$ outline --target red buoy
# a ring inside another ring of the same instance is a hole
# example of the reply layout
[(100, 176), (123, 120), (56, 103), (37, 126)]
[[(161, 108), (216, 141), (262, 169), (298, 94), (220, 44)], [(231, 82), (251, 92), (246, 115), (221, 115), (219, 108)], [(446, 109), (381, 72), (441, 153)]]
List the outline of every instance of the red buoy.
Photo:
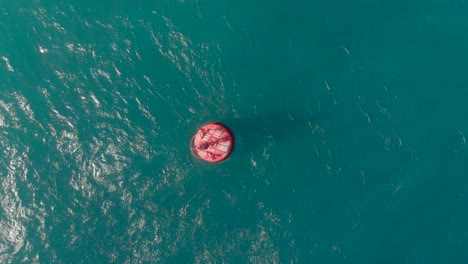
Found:
[(193, 155), (198, 158), (205, 161), (212, 163), (217, 163), (222, 161), (229, 157), (233, 150), (234, 144), (234, 138), (232, 132), (225, 126), (219, 123), (210, 123), (201, 127), (193, 137), (191, 141), (191, 150)]

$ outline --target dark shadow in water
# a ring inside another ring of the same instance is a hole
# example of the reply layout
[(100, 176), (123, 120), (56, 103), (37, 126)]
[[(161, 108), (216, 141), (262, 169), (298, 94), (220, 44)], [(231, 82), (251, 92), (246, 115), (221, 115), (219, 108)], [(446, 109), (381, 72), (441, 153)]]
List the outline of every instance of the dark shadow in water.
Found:
[(235, 144), (236, 151), (247, 152), (260, 148), (272, 140), (277, 143), (287, 140), (297, 140), (299, 136), (319, 119), (323, 118), (323, 114), (310, 115), (299, 113), (277, 112), (275, 113), (259, 114), (255, 116), (236, 119), (228, 119), (221, 121), (231, 129), (235, 136), (236, 143)]

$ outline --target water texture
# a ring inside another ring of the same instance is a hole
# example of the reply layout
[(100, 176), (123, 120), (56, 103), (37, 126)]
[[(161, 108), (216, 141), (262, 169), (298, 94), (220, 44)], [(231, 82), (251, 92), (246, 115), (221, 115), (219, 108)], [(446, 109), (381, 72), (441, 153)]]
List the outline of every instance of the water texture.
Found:
[[(465, 136), (468, 132), (468, 11), (465, 1), (445, 0), (384, 1), (356, 0), (306, 1), (298, 0), (176, 1), (123, 0), (0, 1), (0, 263), (468, 263), (468, 148)], [(193, 158), (187, 145), (199, 126), (212, 120), (227, 124), (237, 137), (234, 153), (228, 160), (215, 166)]]

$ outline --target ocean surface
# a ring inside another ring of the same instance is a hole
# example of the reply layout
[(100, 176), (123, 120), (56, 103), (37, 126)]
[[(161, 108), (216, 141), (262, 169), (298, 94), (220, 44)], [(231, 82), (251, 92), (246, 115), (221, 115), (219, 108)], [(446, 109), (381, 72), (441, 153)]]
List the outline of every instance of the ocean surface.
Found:
[[(468, 263), (468, 4), (463, 0), (335, 0), (328, 1), (246, 0), (135, 0), (1, 1), (0, 13), (0, 263), (381, 263)], [(190, 154), (189, 141), (200, 126), (211, 121), (223, 122), (233, 130), (237, 141), (234, 152), (224, 163), (213, 165), (197, 160)]]

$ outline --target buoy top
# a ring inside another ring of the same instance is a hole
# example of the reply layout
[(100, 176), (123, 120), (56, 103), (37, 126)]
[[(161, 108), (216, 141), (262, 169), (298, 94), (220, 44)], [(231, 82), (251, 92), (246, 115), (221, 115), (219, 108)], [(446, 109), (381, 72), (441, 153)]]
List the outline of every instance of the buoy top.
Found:
[(198, 158), (205, 161), (212, 163), (217, 163), (222, 161), (229, 157), (232, 152), (234, 145), (234, 138), (232, 133), (227, 127), (222, 124), (218, 123), (210, 123), (201, 127), (193, 137), (191, 141), (191, 150), (193, 155)]

